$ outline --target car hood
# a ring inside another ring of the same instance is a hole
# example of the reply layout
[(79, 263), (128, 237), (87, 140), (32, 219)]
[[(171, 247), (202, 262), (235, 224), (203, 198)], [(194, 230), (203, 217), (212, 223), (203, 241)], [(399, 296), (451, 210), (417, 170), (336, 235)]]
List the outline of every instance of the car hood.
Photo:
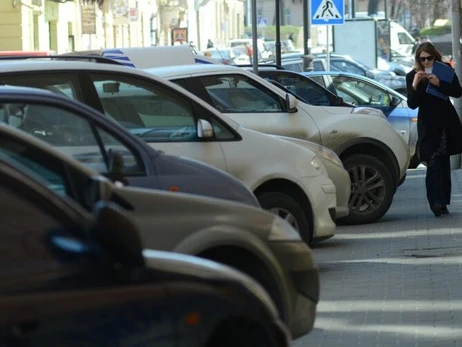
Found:
[(246, 187), (243, 183), (227, 173), (210, 165), (191, 158), (168, 155), (159, 155), (155, 157), (156, 173), (161, 187), (165, 189), (173, 185), (179, 189), (182, 193), (194, 194), (233, 201), (250, 205), (256, 207), (260, 207), (259, 203), (252, 191)]
[[(143, 243), (145, 248), (168, 251), (175, 251), (180, 244), (197, 232), (208, 230), (225, 230), (232, 231), (237, 230), (249, 232), (263, 242), (267, 242), (268, 237), (275, 219), (274, 215), (262, 209), (220, 199), (208, 198), (195, 195), (143, 189), (131, 187), (112, 187), (113, 200), (126, 207), (137, 223)], [(195, 254), (205, 249), (207, 240), (220, 241), (213, 239), (215, 233), (211, 232), (207, 238), (201, 239), (200, 243), (195, 244)]]
[(352, 107), (330, 106), (322, 106), (322, 109), (328, 113), (331, 114), (351, 116), (351, 114), (357, 114), (372, 115), (377, 116), (382, 118), (386, 118), (383, 112), (380, 110), (370, 107), (358, 107), (350, 108)]
[(254, 280), (245, 274), (225, 265), (197, 257), (177, 253), (158, 251), (146, 249), (142, 252), (147, 266), (158, 274), (171, 275), (172, 278), (179, 280), (183, 278), (190, 279), (197, 281), (202, 281), (210, 285), (232, 285), (242, 287), (264, 304), (273, 317), (277, 317), (277, 309), (269, 296), (263, 288)]

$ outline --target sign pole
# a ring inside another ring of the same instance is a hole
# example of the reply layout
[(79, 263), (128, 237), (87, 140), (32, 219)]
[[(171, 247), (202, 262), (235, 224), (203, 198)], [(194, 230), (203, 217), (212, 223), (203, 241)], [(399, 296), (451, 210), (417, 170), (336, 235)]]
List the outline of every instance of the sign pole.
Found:
[(326, 61), (327, 65), (326, 67), (326, 71), (330, 71), (330, 46), (329, 31), (331, 26), (329, 25), (327, 25), (326, 28), (326, 45), (327, 43), (326, 52)]
[(256, 0), (251, 0), (251, 11), (252, 17), (251, 15), (252, 25), (252, 56), (253, 72), (258, 75), (258, 54), (257, 37), (258, 33), (257, 32), (257, 9)]

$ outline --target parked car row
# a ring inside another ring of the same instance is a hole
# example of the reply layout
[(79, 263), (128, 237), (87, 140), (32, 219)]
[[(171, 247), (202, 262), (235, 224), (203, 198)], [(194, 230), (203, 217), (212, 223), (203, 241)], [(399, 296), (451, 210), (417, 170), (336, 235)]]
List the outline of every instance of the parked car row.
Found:
[[(242, 326), (244, 333), (241, 339), (230, 340), (230, 345), (287, 346), (289, 339), (308, 333), (313, 327), (320, 293), (318, 273), (309, 245), (335, 235), (336, 223), (362, 224), (376, 221), (386, 214), (398, 186), (404, 181), (410, 158), (409, 146), (390, 124), (382, 111), (369, 107), (353, 107), (331, 91), (325, 105), (310, 104), (287, 83), (267, 76), (268, 80), (242, 68), (217, 64), (169, 66), (164, 58), (160, 67), (155, 67), (156, 48), (118, 49), (114, 59), (103, 50), (78, 56), (0, 60), (0, 84), (8, 87), (0, 88), (0, 120), (7, 125), (1, 126), (0, 159), (42, 186), (43, 190), (87, 215), (91, 231), (75, 231), (82, 239), (59, 235), (51, 247), (60, 260), (80, 262), (76, 249), (88, 249), (87, 241), (104, 250), (103, 264), (111, 257), (122, 256), (121, 271), (136, 283), (150, 283), (152, 274), (165, 266), (167, 279), (174, 279), (194, 268), (186, 263), (197, 261), (197, 266), (213, 267), (213, 263), (203, 262), (200, 258), (219, 263), (223, 287), (235, 285), (253, 305), (265, 307), (259, 316), (246, 315), (244, 305), (236, 304), (243, 321), (227, 323), (226, 312), (206, 329), (177, 327), (170, 338), (184, 339), (190, 334), (201, 334), (197, 346), (217, 346), (208, 342)], [(110, 223), (98, 229), (89, 221), (108, 210)], [(58, 321), (63, 312), (56, 310), (49, 316)], [(75, 333), (67, 325), (61, 330), (67, 336)], [(131, 238), (119, 230), (129, 224)], [(110, 239), (112, 227), (120, 238)], [(89, 264), (102, 271), (108, 271), (97, 263)], [(113, 312), (118, 309), (116, 304), (106, 303)], [(164, 256), (165, 251), (174, 252), (174, 257)], [(158, 299), (141, 295), (139, 299), (154, 300)], [(175, 261), (186, 271), (176, 270)], [(131, 239), (126, 245), (116, 240)], [(80, 252), (93, 259), (94, 253)], [(116, 277), (126, 285), (129, 279)], [(229, 305), (215, 298), (217, 305)], [(69, 281), (68, 290), (77, 284)], [(192, 319), (197, 323), (198, 310)], [(128, 270), (126, 264), (137, 264)], [(190, 281), (200, 281), (192, 275)]]
[[(26, 133), (5, 125), (0, 125), (0, 231), (2, 238), (0, 284), (0, 341), (2, 346), (84, 345), (89, 346), (111, 345), (133, 346), (133, 341), (152, 346), (256, 346), (289, 346), (289, 334), (280, 320), (276, 306), (262, 287), (242, 273), (217, 263), (185, 255), (145, 249), (152, 238), (162, 241), (166, 232), (173, 236), (172, 229), (151, 221), (148, 236), (138, 232), (140, 213), (139, 206), (157, 199), (157, 204), (149, 210), (163, 212), (171, 206), (169, 199), (176, 199), (197, 206), (203, 199), (183, 194), (165, 193), (126, 187), (122, 189)], [(49, 93), (3, 86), (0, 90), (0, 107), (1, 111), (17, 109), (15, 105), (45, 105), (57, 108), (82, 106)], [(284, 232), (296, 234), (279, 219), (274, 223), (277, 227), (267, 229), (274, 238), (284, 239)], [(305, 252), (303, 261), (312, 261), (308, 248), (300, 241)], [(228, 203), (227, 208), (246, 209), (245, 205)], [(317, 296), (316, 276), (311, 283)], [(188, 220), (176, 219), (180, 223), (188, 224)], [(255, 214), (260, 210), (248, 207)]]

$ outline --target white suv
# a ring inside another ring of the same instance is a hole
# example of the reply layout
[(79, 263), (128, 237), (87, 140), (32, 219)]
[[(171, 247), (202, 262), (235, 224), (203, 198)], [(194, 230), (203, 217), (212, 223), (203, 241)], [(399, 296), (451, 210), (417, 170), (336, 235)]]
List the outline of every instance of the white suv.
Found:
[(334, 150), (340, 157), (351, 178), (351, 196), (349, 202), (349, 215), (342, 220), (346, 223), (354, 224), (374, 222), (381, 218), (389, 209), (396, 189), (404, 180), (409, 162), (409, 149), (407, 145), (386, 120), (382, 113), (372, 109), (339, 107), (328, 107), (314, 106), (298, 101), (295, 97), (253, 73), (240, 68), (215, 64), (198, 64), (191, 65), (150, 68), (144, 70), (156, 75), (171, 80), (195, 94), (225, 115), (246, 127), (267, 133), (312, 141)]
[[(313, 239), (323, 239), (333, 236), (335, 232), (336, 187), (329, 178), (322, 162), (311, 150), (269, 135), (243, 128), (233, 121), (222, 115), (209, 105), (189, 92), (172, 83), (141, 70), (115, 65), (70, 61), (5, 61), (0, 64), (0, 84), (35, 87), (52, 91), (85, 103), (100, 111), (152, 146), (169, 154), (191, 157), (205, 162), (226, 171), (239, 179), (254, 192), (262, 207), (284, 218), (298, 230), (305, 241), (309, 242)], [(39, 132), (49, 127), (57, 128), (56, 115), (50, 114)], [(74, 137), (83, 137), (76, 122)], [(61, 148), (67, 154), (70, 148)]]

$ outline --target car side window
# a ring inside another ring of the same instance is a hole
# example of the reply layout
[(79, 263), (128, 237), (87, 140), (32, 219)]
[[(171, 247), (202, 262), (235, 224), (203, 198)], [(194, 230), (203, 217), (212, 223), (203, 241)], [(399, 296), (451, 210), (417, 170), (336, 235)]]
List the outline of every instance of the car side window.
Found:
[(59, 159), (49, 156), (44, 152), (37, 148), (30, 146), (26, 143), (5, 136), (0, 139), (0, 155), (9, 161), (14, 163), (27, 174), (40, 178), (42, 183), (59, 195), (74, 198), (75, 193), (69, 183), (64, 164)]
[(305, 77), (292, 75), (280, 74), (279, 79), (280, 83), (295, 94), (302, 98), (307, 102), (313, 105), (324, 106), (330, 106), (331, 103), (326, 90), (316, 83), (312, 81)]
[(211, 105), (221, 112), (228, 113), (248, 113), (271, 112), (286, 112), (284, 104), (279, 96), (247, 76), (237, 74), (235, 75), (203, 76), (199, 78), (209, 95), (211, 100)]
[(348, 102), (349, 98), (354, 99), (354, 103), (359, 106), (372, 106), (387, 107), (390, 103), (390, 97), (388, 93), (366, 82), (357, 79), (338, 76), (333, 78), (333, 82), (340, 96), (344, 97), (344, 100)]
[(322, 76), (309, 76), (309, 78), (313, 80), (322, 86), (326, 86), (325, 85), (324, 77)]
[(331, 61), (331, 65), (341, 71), (351, 73), (360, 75), (365, 76), (365, 72), (361, 69), (353, 64), (349, 62), (341, 61)]
[(66, 155), (80, 162), (90, 168), (102, 174), (107, 174), (109, 170), (108, 166), (107, 153), (110, 149), (120, 152), (124, 159), (124, 172), (128, 175), (139, 175), (145, 172), (144, 166), (136, 153), (109, 134), (102, 130), (97, 130), (104, 148), (99, 145), (98, 140), (93, 130), (98, 128), (93, 128), (87, 120), (80, 116), (63, 109), (39, 104), (0, 104), (0, 121), (26, 132), (44, 141)]
[(9, 75), (1, 76), (0, 80), (0, 84), (16, 86), (24, 86), (47, 90), (70, 98), (76, 100), (83, 100), (78, 85), (77, 77), (66, 74), (59, 73), (57, 74), (52, 73), (47, 75), (39, 74), (15, 75)]
[(60, 271), (61, 264), (55, 258), (44, 242), (46, 232), (53, 229), (65, 229), (64, 223), (58, 220), (50, 214), (45, 213), (41, 207), (27, 199), (23, 194), (8, 187), (2, 182), (0, 186), (0, 235), (2, 242), (0, 242), (0, 292), (13, 292), (18, 289), (22, 290), (31, 282), (44, 280), (48, 274)]
[(185, 97), (157, 84), (145, 82), (130, 76), (101, 74), (90, 74), (106, 115), (114, 120), (142, 139), (148, 142), (185, 142), (198, 141), (196, 121), (191, 103)]

